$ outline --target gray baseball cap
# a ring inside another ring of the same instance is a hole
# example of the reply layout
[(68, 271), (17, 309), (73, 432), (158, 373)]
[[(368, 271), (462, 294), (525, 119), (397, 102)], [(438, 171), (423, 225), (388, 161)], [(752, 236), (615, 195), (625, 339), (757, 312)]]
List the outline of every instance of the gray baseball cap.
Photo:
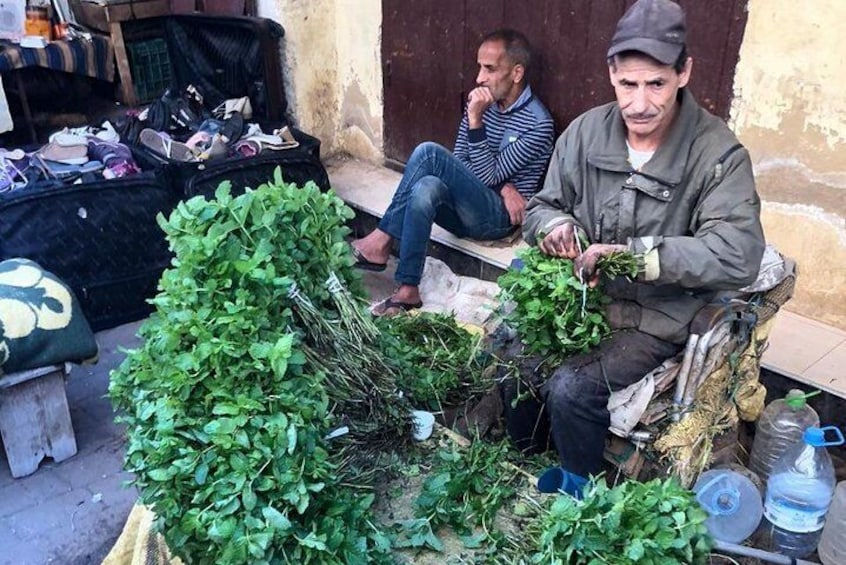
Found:
[(686, 42), (686, 20), (684, 12), (680, 6), (672, 0), (639, 0), (626, 11), (618, 23), (607, 54), (608, 58), (625, 51), (635, 51), (643, 53), (666, 65), (671, 65), (676, 62)]

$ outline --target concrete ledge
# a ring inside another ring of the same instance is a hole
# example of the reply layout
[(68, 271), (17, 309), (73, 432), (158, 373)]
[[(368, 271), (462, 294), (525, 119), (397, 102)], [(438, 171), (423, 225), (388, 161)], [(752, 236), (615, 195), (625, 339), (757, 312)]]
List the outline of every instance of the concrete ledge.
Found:
[[(326, 164), (332, 189), (352, 208), (378, 218), (382, 217), (390, 202), (402, 176), (400, 173), (377, 165), (356, 160), (334, 160)], [(461, 252), (466, 255), (498, 268), (507, 269), (517, 250), (527, 247), (524, 241), (506, 245), (501, 242), (480, 242), (458, 238), (435, 224), (432, 231), (431, 238), (434, 242)]]

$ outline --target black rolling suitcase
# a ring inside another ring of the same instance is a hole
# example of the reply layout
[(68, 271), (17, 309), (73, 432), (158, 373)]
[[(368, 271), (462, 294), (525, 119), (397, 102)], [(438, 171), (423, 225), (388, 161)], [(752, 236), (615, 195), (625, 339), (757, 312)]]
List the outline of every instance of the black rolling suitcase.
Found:
[[(287, 104), (282, 83), (279, 56), (281, 38), (284, 34), (282, 27), (271, 20), (261, 18), (190, 15), (165, 18), (163, 27), (171, 63), (172, 79), (171, 92), (184, 92), (189, 85), (201, 93), (206, 110), (211, 110), (228, 99), (249, 97), (252, 108), (252, 118), (245, 121), (260, 124), (265, 133), (287, 125), (286, 114)], [(174, 187), (186, 198), (199, 195), (211, 198), (221, 181), (230, 181), (234, 195), (273, 179), (274, 171), (280, 167), (284, 181), (302, 185), (311, 180), (324, 190), (329, 189), (329, 179), (320, 159), (320, 140), (290, 126), (290, 131), (299, 143), (297, 147), (280, 150), (265, 150), (253, 157), (232, 156), (199, 162), (178, 161), (160, 154), (139, 143), (133, 148), (165, 167)], [(172, 133), (174, 138), (184, 141), (192, 132), (184, 131)]]
[(0, 194), (0, 260), (16, 257), (31, 259), (56, 275), (70, 286), (80, 301), (84, 314), (95, 331), (142, 318), (152, 310), (146, 299), (155, 295), (161, 273), (170, 263), (171, 255), (156, 218), (158, 213), (169, 214), (180, 198), (158, 172), (151, 171), (111, 180), (104, 179), (82, 184), (65, 184), (60, 181), (43, 181), (27, 187)]

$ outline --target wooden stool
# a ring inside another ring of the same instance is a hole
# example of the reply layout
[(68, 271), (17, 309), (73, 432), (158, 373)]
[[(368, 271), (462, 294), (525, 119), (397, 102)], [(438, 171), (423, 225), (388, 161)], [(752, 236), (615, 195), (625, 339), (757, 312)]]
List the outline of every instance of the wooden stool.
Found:
[(0, 376), (0, 430), (12, 476), (18, 478), (34, 473), (43, 459), (48, 456), (58, 463), (78, 453), (66, 396), (64, 378), (70, 367), (66, 364), (39, 368)]

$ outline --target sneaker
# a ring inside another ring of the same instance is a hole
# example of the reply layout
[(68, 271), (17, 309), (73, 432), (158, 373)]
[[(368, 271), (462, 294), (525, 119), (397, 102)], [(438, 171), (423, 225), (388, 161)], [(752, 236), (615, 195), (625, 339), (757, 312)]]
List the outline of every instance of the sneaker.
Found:
[(44, 163), (48, 173), (51, 177), (68, 182), (75, 180), (84, 174), (98, 172), (104, 168), (103, 162), (90, 160), (80, 165), (69, 164), (45, 160)]
[(45, 160), (57, 163), (72, 165), (80, 165), (85, 164), (88, 160), (88, 156), (87, 141), (82, 145), (62, 145), (57, 142), (48, 143), (37, 152)]
[(30, 167), (30, 159), (22, 150), (18, 149), (12, 151), (0, 150), (0, 193), (7, 192), (26, 187), (30, 181), (27, 171)]
[(544, 493), (556, 493), (567, 494), (579, 500), (583, 498), (583, 492), (585, 487), (588, 483), (588, 479), (574, 473), (570, 472), (559, 466), (560, 467), (552, 467), (544, 471), (538, 479), (537, 486), (538, 491)]
[(104, 141), (95, 137), (91, 137), (88, 143), (88, 153), (91, 158), (96, 159), (104, 163), (105, 167), (103, 171), (103, 176), (108, 179), (118, 178), (141, 172), (140, 168), (136, 163), (129, 147), (121, 143)]
[(67, 128), (63, 129), (50, 135), (48, 139), (50, 143), (56, 144), (64, 147), (75, 146), (82, 146), (87, 145), (87, 141), (84, 128), (81, 134), (79, 130), (70, 130)]

